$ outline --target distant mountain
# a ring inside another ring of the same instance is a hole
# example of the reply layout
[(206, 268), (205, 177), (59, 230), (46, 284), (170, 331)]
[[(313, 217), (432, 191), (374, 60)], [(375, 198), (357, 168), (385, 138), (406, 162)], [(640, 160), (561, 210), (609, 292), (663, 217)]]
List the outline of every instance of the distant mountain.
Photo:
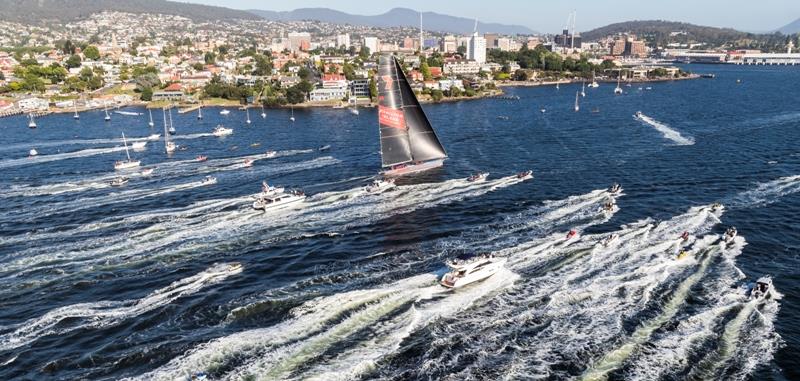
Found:
[(257, 19), (258, 17), (248, 12), (220, 7), (161, 0), (19, 0), (0, 0), (0, 19), (10, 21), (38, 24), (51, 20), (62, 21), (69, 21), (84, 18), (93, 13), (105, 11), (117, 11), (133, 13), (154, 13), (178, 15), (197, 20), (242, 19)]
[[(419, 26), (419, 12), (405, 8), (395, 8), (383, 14), (371, 16), (355, 15), (342, 12), (327, 8), (302, 8), (291, 11), (281, 12), (258, 10), (249, 10), (254, 14), (269, 20), (289, 21), (308, 20), (314, 20), (338, 24), (345, 24), (380, 27)], [(461, 34), (469, 34), (473, 32), (475, 20), (461, 17), (450, 16), (432, 12), (422, 12), (424, 29)], [(535, 32), (526, 27), (518, 25), (510, 25), (478, 22), (478, 29), (479, 33), (524, 34), (534, 34)]]
[(800, 18), (798, 18), (798, 19), (778, 29), (778, 32), (780, 32), (784, 34), (793, 34), (800, 33)]

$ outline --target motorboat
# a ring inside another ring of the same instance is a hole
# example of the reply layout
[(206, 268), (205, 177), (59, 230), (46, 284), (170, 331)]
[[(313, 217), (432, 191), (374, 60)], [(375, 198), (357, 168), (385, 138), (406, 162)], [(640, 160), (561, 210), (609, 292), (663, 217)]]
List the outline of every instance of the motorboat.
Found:
[(270, 186), (266, 181), (262, 181), (262, 190), (261, 197), (271, 195), (280, 194), (285, 192), (285, 188), (284, 187), (280, 187)]
[(680, 239), (685, 242), (689, 240), (689, 236), (690, 236), (688, 231), (685, 231), (681, 234)]
[(615, 233), (613, 233), (601, 240), (600, 244), (605, 247), (609, 247), (615, 243), (619, 240), (619, 234)]
[(643, 115), (641, 111), (637, 111), (635, 114), (635, 118), (639, 119), (642, 118)]
[(542, 113), (545, 113), (547, 111), (545, 110), (547, 109), (544, 108), (540, 109), (541, 114)]
[(296, 190), (296, 191), (273, 193), (266, 195), (261, 195), (253, 202), (252, 207), (257, 210), (261, 210), (265, 211), (281, 209), (303, 202), (306, 198), (306, 196), (302, 191)]
[(714, 202), (710, 207), (710, 210), (714, 212), (723, 210), (724, 209), (724, 205), (718, 202)]
[(448, 288), (460, 288), (475, 282), (481, 281), (497, 273), (504, 265), (506, 260), (497, 258), (490, 255), (483, 255), (468, 261), (458, 262), (452, 262), (447, 264), (450, 269), (448, 273), (444, 274), (440, 281), (441, 285)]
[(28, 127), (32, 129), (38, 128), (37, 127), (37, 125), (34, 119), (34, 118), (33, 114), (29, 114), (29, 120)]
[(221, 125), (218, 125), (212, 132), (213, 135), (219, 137), (225, 136), (229, 135), (233, 133), (233, 129), (227, 128)]
[(30, 149), (29, 152), (29, 157), (34, 157), (38, 155), (38, 151), (35, 149)]
[(255, 148), (261, 146), (261, 143), (259, 142), (255, 142), (257, 143), (251, 143), (250, 146), (251, 147)]
[(229, 110), (225, 109), (224, 109), (219, 112), (220, 115), (227, 115), (231, 112)]
[(622, 191), (621, 185), (615, 182), (608, 188), (608, 193), (614, 194), (618, 194)]
[(469, 182), (476, 182), (485, 181), (487, 178), (489, 174), (488, 172), (483, 172), (481, 173), (477, 173), (470, 176), (466, 179)]
[(138, 116), (142, 114), (138, 112), (116, 110), (114, 113), (127, 116)]
[(650, 86), (646, 87), (645, 86), (645, 90), (652, 90), (652, 87), (648, 87)]
[(204, 162), (208, 160), (208, 157), (203, 155), (198, 155), (195, 160), (198, 162)]
[(110, 185), (116, 187), (125, 185), (130, 180), (126, 177), (120, 176), (121, 177), (114, 178), (114, 179), (110, 181)]
[(250, 158), (247, 158), (243, 161), (243, 165), (246, 167), (252, 167), (254, 160)]
[(194, 374), (193, 372), (189, 378), (187, 378), (187, 381), (203, 381), (208, 380), (208, 377), (206, 373), (202, 372), (195, 372)]
[(368, 193), (379, 193), (391, 188), (395, 186), (395, 179), (376, 179), (370, 184), (365, 187), (364, 191)]
[(319, 150), (320, 152), (329, 150), (332, 147), (329, 145), (323, 145), (318, 148), (318, 152)]
[(748, 295), (750, 299), (758, 299), (763, 298), (771, 291), (772, 287), (772, 281), (770, 277), (761, 277), (751, 286), (749, 290)]
[(725, 243), (729, 243), (733, 241), (737, 235), (738, 233), (736, 227), (730, 226), (726, 231), (723, 236), (723, 240)]
[(215, 177), (211, 176), (207, 176), (201, 180), (201, 185), (212, 185), (217, 183), (217, 179)]
[(137, 150), (141, 150), (145, 148), (147, 143), (147, 141), (140, 141), (138, 142), (133, 142), (131, 146), (132, 149)]
[(356, 108), (351, 108), (350, 107), (349, 112), (354, 115), (359, 115), (359, 110)]
[(509, 117), (507, 116), (497, 116), (497, 119), (502, 120), (509, 120)]
[(170, 126), (168, 129), (168, 133), (171, 135), (175, 135), (176, 133), (176, 128), (175, 130), (174, 126)]
[(175, 151), (177, 148), (176, 144), (174, 142), (170, 141), (168, 141), (165, 145), (165, 149), (167, 153), (171, 153)]
[(272, 158), (277, 156), (277, 152), (272, 150), (268, 150), (267, 152), (266, 150), (265, 157), (268, 158)]
[(151, 175), (154, 171), (155, 168), (148, 168), (144, 169), (139, 173), (143, 176), (147, 176)]
[(160, 139), (161, 135), (162, 134), (152, 134), (147, 137), (147, 140), (152, 141), (158, 141)]
[(532, 172), (532, 170), (528, 170), (521, 172), (517, 173), (516, 177), (519, 179), (528, 179), (533, 177)]
[(608, 213), (613, 212), (614, 209), (616, 205), (613, 199), (604, 203), (602, 207), (600, 209), (601, 212)]

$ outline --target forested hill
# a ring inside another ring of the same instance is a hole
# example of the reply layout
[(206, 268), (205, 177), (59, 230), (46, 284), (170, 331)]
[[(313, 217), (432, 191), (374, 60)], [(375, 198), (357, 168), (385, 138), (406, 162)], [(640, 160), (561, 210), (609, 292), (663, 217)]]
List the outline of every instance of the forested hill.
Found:
[(647, 41), (650, 46), (664, 46), (668, 43), (691, 43), (702, 42), (707, 43), (709, 47), (752, 48), (767, 50), (783, 49), (787, 41), (787, 37), (780, 34), (759, 34), (744, 32), (729, 28), (722, 28), (703, 26), (680, 22), (657, 20), (646, 20), (644, 21), (631, 21), (612, 24), (582, 33), (583, 41), (589, 41), (596, 40), (607, 36), (622, 33), (633, 33)]
[(105, 11), (115, 11), (135, 13), (146, 13), (179, 15), (199, 21), (206, 20), (235, 19), (259, 19), (256, 15), (243, 11), (220, 7), (161, 0), (0, 0), (0, 20), (37, 24), (53, 21), (65, 22), (87, 17), (93, 13)]

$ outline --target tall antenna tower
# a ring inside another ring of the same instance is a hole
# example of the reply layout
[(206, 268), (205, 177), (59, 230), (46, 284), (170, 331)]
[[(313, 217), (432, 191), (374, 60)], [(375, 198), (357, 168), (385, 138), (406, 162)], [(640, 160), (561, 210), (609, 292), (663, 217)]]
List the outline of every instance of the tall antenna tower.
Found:
[(424, 45), (423, 26), (422, 21), (422, 12), (419, 13), (420, 21), (420, 32), (419, 43), (420, 53), (423, 51)]

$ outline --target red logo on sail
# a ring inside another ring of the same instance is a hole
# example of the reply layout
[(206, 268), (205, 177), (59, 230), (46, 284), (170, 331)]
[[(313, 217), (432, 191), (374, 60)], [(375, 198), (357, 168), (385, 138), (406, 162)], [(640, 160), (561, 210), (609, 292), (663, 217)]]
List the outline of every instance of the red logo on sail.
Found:
[(379, 106), (379, 123), (382, 125), (393, 128), (402, 129), (406, 128), (403, 111), (402, 109), (395, 109), (383, 106)]

